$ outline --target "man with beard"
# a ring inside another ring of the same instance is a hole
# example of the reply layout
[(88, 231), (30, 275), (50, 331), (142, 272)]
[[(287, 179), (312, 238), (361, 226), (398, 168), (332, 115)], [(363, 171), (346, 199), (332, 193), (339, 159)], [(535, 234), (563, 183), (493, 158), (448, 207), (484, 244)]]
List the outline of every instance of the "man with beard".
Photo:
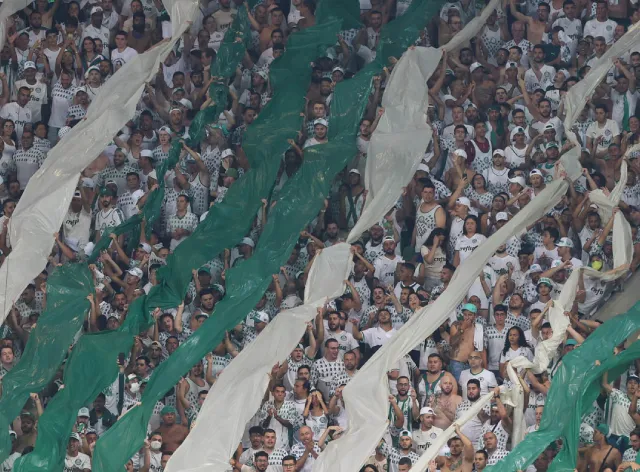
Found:
[(396, 242), (393, 237), (388, 236), (383, 239), (382, 248), (384, 253), (375, 260), (373, 264), (375, 269), (374, 276), (379, 285), (386, 286), (393, 285), (397, 266), (399, 262), (404, 262), (401, 256), (397, 255), (395, 251), (396, 247)]
[(295, 444), (291, 449), (291, 453), (296, 459), (296, 472), (311, 472), (316, 459), (321, 452), (321, 450), (318, 445), (313, 439), (313, 433), (311, 428), (307, 426), (303, 426), (300, 430), (300, 442)]
[(374, 304), (365, 310), (359, 322), (359, 327), (363, 328), (374, 324), (377, 319), (377, 314), (380, 310), (384, 309), (388, 310), (391, 314), (392, 319), (398, 316), (395, 307), (390, 302), (389, 298), (386, 293), (384, 288), (380, 286), (373, 288), (372, 296)]
[[(397, 444), (399, 439), (401, 440), (404, 432), (410, 431), (415, 420), (419, 418), (419, 405), (416, 396), (416, 392), (411, 386), (409, 378), (405, 376), (398, 377), (396, 386), (398, 394), (388, 396), (391, 404), (389, 413), (390, 423), (389, 429), (394, 444)], [(411, 449), (411, 443), (407, 448)]]
[[(340, 325), (340, 313), (336, 311), (328, 313), (327, 324), (327, 329), (325, 333), (324, 321), (318, 323), (318, 330), (317, 343), (322, 346), (325, 339), (335, 339), (339, 344), (339, 357), (341, 360), (346, 352), (353, 352), (359, 358), (359, 347), (358, 343), (354, 338), (352, 334), (342, 329)], [(324, 349), (321, 349), (321, 355), (325, 354)]]
[(358, 371), (357, 367), (358, 365), (358, 358), (354, 352), (349, 351), (344, 354), (343, 360), (345, 372), (340, 374), (335, 377), (331, 383), (330, 392), (331, 396), (333, 396), (340, 386), (346, 385), (351, 379)]
[(44, 153), (33, 145), (34, 141), (34, 135), (32, 131), (25, 130), (22, 135), (21, 139), (22, 149), (18, 150), (13, 156), (13, 168), (16, 169), (16, 177), (20, 184), (20, 189), (24, 190), (32, 176), (36, 173), (43, 163), (46, 157)]
[(370, 237), (369, 241), (365, 245), (364, 256), (372, 265), (378, 257), (382, 256), (383, 252), (383, 245), (384, 229), (380, 224), (376, 223), (369, 230)]
[[(462, 430), (471, 442), (475, 445), (480, 438), (483, 423), (489, 416), (490, 412), (488, 404), (479, 414), (462, 426)], [(476, 379), (470, 379), (467, 384), (467, 400), (462, 401), (458, 406), (456, 410), (456, 420), (460, 419), (480, 398), (480, 382)], [(495, 396), (499, 395), (499, 389), (497, 386), (494, 392)]]
[(36, 417), (29, 411), (24, 410), (20, 415), (21, 427), (22, 435), (19, 437), (16, 448), (16, 452), (22, 453), (25, 448), (35, 446), (37, 435), (37, 430), (35, 429)]
[(324, 246), (329, 247), (340, 242), (345, 241), (341, 238), (339, 238), (339, 231), (338, 224), (332, 221), (327, 224), (326, 229), (326, 237), (324, 241)]
[(353, 42), (354, 49), (361, 58), (367, 63), (371, 62), (375, 58), (375, 54), (380, 36), (381, 29), (383, 24), (383, 16), (381, 12), (373, 9), (369, 14), (369, 26), (360, 30)]
[(436, 463), (441, 472), (471, 472), (474, 462), (474, 449), (470, 440), (461, 432), (459, 425), (455, 424), (455, 428), (456, 436), (452, 437), (447, 443), (450, 450), (450, 456), (436, 456)]
[(443, 368), (443, 360), (439, 353), (433, 352), (427, 356), (427, 368), (423, 376), (425, 387), (425, 392), (424, 405), (429, 405), (434, 400), (433, 396), (442, 392), (440, 382), (447, 372)]
[(545, 64), (545, 53), (544, 46), (538, 43), (533, 49), (531, 56), (531, 67), (525, 73), (524, 78), (526, 90), (528, 93), (532, 93), (537, 89), (541, 88), (546, 91), (548, 87), (553, 87), (553, 81), (555, 74), (555, 69), (551, 66)]
[(313, 146), (319, 144), (324, 144), (328, 142), (328, 137), (327, 133), (328, 127), (328, 123), (326, 119), (322, 118), (318, 118), (313, 121), (314, 134), (312, 138), (306, 140), (303, 146), (303, 150), (310, 146)]
[[(309, 366), (313, 364), (316, 351), (315, 345), (312, 350), (310, 346), (305, 349), (302, 343), (297, 346), (290, 355), (281, 365), (277, 375), (278, 380), (282, 379), (285, 387), (287, 391), (291, 391), (293, 388), (295, 380), (299, 378), (299, 369), (304, 366), (309, 370)], [(305, 380), (309, 380), (308, 376)]]
[(487, 465), (490, 466), (494, 465), (508, 455), (508, 452), (503, 448), (498, 446), (498, 443), (496, 435), (494, 432), (488, 431), (482, 437), (484, 444), (484, 449), (487, 453)]
[[(117, 226), (125, 221), (124, 215), (120, 209), (116, 207), (115, 202), (116, 195), (114, 191), (108, 187), (103, 187), (100, 191), (100, 197), (99, 202), (100, 206), (100, 210), (96, 215), (94, 230), (95, 230), (94, 239), (96, 243), (101, 239), (103, 231), (108, 228)], [(120, 235), (118, 238), (118, 244), (122, 247), (124, 240), (124, 235)]]
[[(386, 308), (382, 308), (377, 313), (377, 326), (365, 329), (362, 332), (358, 327), (358, 320), (352, 318), (353, 337), (358, 341), (363, 342), (368, 345), (371, 350), (371, 355), (375, 352), (382, 346), (388, 342), (397, 332), (393, 327), (390, 311)], [(368, 325), (371, 325), (372, 319), (369, 319)]]
[(103, 10), (101, 6), (94, 6), (90, 12), (90, 24), (83, 28), (82, 42), (87, 37), (101, 39), (104, 45), (110, 44), (110, 30), (103, 26)]
[(457, 390), (453, 387), (457, 385), (453, 376), (449, 373), (445, 373), (440, 382), (440, 392), (436, 395), (431, 396), (428, 406), (432, 406), (436, 415), (433, 425), (444, 430), (450, 426), (455, 419), (457, 409), (462, 400), (461, 396), (457, 395)]
[(537, 104), (528, 91), (524, 78), (519, 77), (518, 82), (519, 87), (522, 92), (525, 102), (527, 108), (535, 120), (530, 126), (540, 134), (543, 134), (545, 126), (548, 123), (552, 124), (555, 128), (557, 140), (562, 143), (564, 136), (564, 130), (561, 120), (557, 117), (551, 115), (552, 110), (551, 103), (548, 99), (542, 98)]
[[(407, 466), (411, 467), (419, 458), (418, 454), (412, 451), (412, 436), (411, 432), (407, 430), (402, 430), (398, 442), (398, 448), (391, 447), (383, 441), (380, 446), (380, 452), (387, 457), (389, 465), (388, 472), (401, 472), (402, 466)], [(411, 463), (406, 464), (407, 460)]]
[[(483, 395), (489, 392), (489, 389), (498, 385), (495, 375), (491, 372), (483, 368), (482, 359), (482, 354), (476, 350), (470, 353), (468, 359), (470, 368), (462, 371), (460, 378), (460, 385), (467, 385), (468, 381), (472, 379), (476, 379), (480, 382), (481, 390), (480, 394)], [(463, 399), (466, 400), (466, 392), (463, 390)]]
[(81, 185), (75, 192), (64, 220), (63, 225), (63, 233), (65, 239), (73, 238), (78, 240), (78, 244), (79, 248), (84, 248), (89, 241), (91, 228), (91, 199), (87, 192), (86, 188)]
[(588, 447), (584, 455), (584, 460), (586, 467), (582, 468), (580, 466), (578, 470), (591, 472), (594, 471), (616, 471), (621, 461), (621, 456), (620, 451), (608, 443), (609, 427), (607, 424), (599, 424), (595, 429), (593, 435), (593, 444)]
[(133, 13), (132, 21), (133, 19), (132, 29), (128, 34), (127, 42), (137, 53), (141, 54), (150, 48), (152, 44), (152, 33), (150, 30), (146, 30), (145, 25), (146, 19), (145, 14), (141, 11)]
[(83, 453), (79, 452), (81, 442), (81, 438), (79, 434), (75, 432), (72, 432), (68, 442), (65, 460), (64, 472), (91, 472), (91, 461), (90, 457)]
[(125, 192), (127, 188), (127, 175), (132, 172), (137, 172), (137, 169), (126, 163), (126, 155), (120, 150), (116, 150), (113, 157), (113, 166), (108, 167), (99, 173), (96, 179), (96, 187), (103, 187), (107, 181), (114, 181), (118, 189), (117, 191), (119, 195)]
[(420, 411), (420, 428), (414, 431), (413, 432), (413, 437), (414, 449), (420, 456), (432, 445), (439, 435), (443, 433), (442, 429), (433, 426), (435, 418), (435, 413), (433, 409), (429, 407), (423, 407)]
[(508, 329), (514, 326), (518, 326), (524, 331), (529, 330), (531, 326), (530, 320), (524, 312), (524, 299), (520, 293), (513, 293), (510, 298), (509, 303), (509, 309), (505, 321), (505, 325)]

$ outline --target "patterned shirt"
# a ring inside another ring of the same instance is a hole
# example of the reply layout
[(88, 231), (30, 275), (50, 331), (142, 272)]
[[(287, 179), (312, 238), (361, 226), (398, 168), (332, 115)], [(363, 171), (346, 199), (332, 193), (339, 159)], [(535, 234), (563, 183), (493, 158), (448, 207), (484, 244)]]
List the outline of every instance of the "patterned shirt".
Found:
[(311, 377), (310, 379), (312, 387), (315, 387), (320, 380), (328, 384), (338, 375), (344, 373), (345, 369), (343, 361), (339, 359), (332, 362), (323, 357), (314, 363), (311, 369)]
[(79, 120), (83, 119), (86, 115), (87, 114), (87, 110), (81, 105), (73, 105), (69, 107), (67, 114), (67, 119), (72, 120)]
[(118, 185), (118, 195), (122, 195), (127, 190), (126, 179), (127, 174), (133, 172), (138, 172), (135, 168), (125, 163), (120, 169), (113, 167), (109, 167), (101, 171), (96, 178), (96, 187), (103, 187), (107, 181), (112, 180)]
[(34, 146), (26, 150), (18, 150), (13, 156), (13, 161), (17, 174), (17, 179), (20, 183), (20, 188), (24, 189), (32, 176), (36, 173), (43, 163), (46, 157), (46, 155), (39, 149)]
[(383, 442), (380, 449), (380, 452), (387, 457), (390, 463), (389, 472), (398, 472), (399, 461), (404, 457), (408, 457), (411, 461), (413, 466), (418, 460), (419, 456), (415, 452), (411, 451), (407, 454), (402, 454), (401, 451), (386, 444), (386, 442)]
[(519, 327), (524, 331), (528, 331), (531, 327), (531, 323), (529, 318), (524, 314), (522, 314), (516, 317), (510, 310), (507, 314), (505, 321), (505, 326), (509, 328), (515, 326)]

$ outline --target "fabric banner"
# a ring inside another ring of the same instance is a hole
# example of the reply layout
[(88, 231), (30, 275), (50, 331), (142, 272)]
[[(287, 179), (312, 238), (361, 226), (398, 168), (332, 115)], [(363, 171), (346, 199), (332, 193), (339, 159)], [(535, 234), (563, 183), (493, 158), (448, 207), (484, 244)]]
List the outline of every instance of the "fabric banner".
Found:
[[(339, 139), (325, 145), (305, 150), (304, 166), (285, 184), (278, 203), (273, 209), (253, 256), (226, 272), (227, 295), (216, 307), (215, 315), (210, 318), (164, 362), (155, 370), (145, 390), (140, 406), (135, 407), (99, 440), (94, 455), (93, 471), (114, 471), (123, 465), (142, 445), (149, 419), (157, 402), (176, 385), (182, 375), (223, 339), (224, 332), (231, 329), (244, 318), (262, 296), (270, 283), (271, 277), (287, 259), (298, 238), (300, 230), (320, 209), (333, 177), (345, 164), (334, 157), (345, 146)], [(304, 104), (303, 98), (310, 82), (309, 63), (316, 58), (318, 47), (328, 47), (340, 29), (340, 23), (335, 21), (325, 25), (317, 25), (292, 36), (283, 57), (272, 63), (270, 75), (296, 77), (297, 80), (287, 82), (287, 88), (276, 89), (273, 99), (261, 114), (262, 122), (255, 121), (250, 128), (260, 127), (269, 131), (256, 137), (262, 144), (258, 150), (262, 168), (267, 168), (268, 172), (247, 172), (246, 177), (257, 174), (261, 179), (252, 186), (243, 188), (241, 192), (234, 192), (232, 202), (239, 207), (256, 201), (255, 208), (245, 208), (234, 215), (256, 215), (261, 200), (250, 198), (255, 195), (261, 197), (273, 186), (280, 161), (273, 156), (281, 156), (288, 147), (287, 138), (294, 137), (301, 125), (299, 113)], [(182, 243), (170, 257), (162, 275), (162, 283), (152, 289), (148, 297), (149, 306), (175, 307), (182, 299), (186, 291), (192, 268), (200, 266), (222, 250), (212, 251), (218, 240), (210, 237), (212, 225), (224, 226), (219, 233), (242, 232), (233, 241), (239, 241), (249, 228), (234, 224), (235, 220), (231, 214), (217, 214), (216, 220), (211, 216), (219, 205), (215, 204), (206, 219), (188, 240)], [(244, 178), (231, 187), (220, 207), (223, 207), (241, 181), (252, 183), (252, 179)], [(347, 103), (331, 105), (350, 111), (353, 94)], [(357, 119), (351, 133), (356, 133), (358, 123)], [(273, 123), (280, 124), (274, 133)], [(354, 90), (355, 97), (363, 92)]]
[(0, 456), (7, 457), (11, 452), (11, 444), (9, 436), (9, 426), (20, 413), (31, 393), (41, 391), (53, 378), (68, 353), (68, 349), (83, 324), (90, 306), (87, 296), (94, 293), (94, 284), (92, 274), (85, 264), (68, 264), (54, 270), (47, 280), (46, 307), (35, 326), (29, 334), (29, 338), (22, 356), (19, 361), (2, 379), (2, 396), (0, 400), (0, 424), (5, 426), (0, 428)]
[(496, 472), (506, 470), (525, 470), (544, 450), (549, 444), (559, 438), (563, 439), (563, 447), (548, 471), (574, 472), (575, 467), (580, 426), (582, 416), (589, 411), (600, 392), (600, 383), (603, 373), (613, 370), (614, 374), (618, 375), (640, 356), (640, 342), (633, 343), (630, 348), (615, 356), (614, 349), (640, 328), (640, 303), (638, 303), (626, 314), (616, 316), (603, 324), (588, 337), (583, 344), (565, 356), (555, 375), (545, 403), (545, 409), (539, 430), (530, 434), (504, 459), (493, 466), (486, 468), (487, 472)]
[[(113, 137), (133, 116), (145, 83), (152, 80), (156, 75), (159, 63), (169, 54), (176, 42), (188, 28), (197, 8), (195, 0), (178, 0), (174, 3), (168, 0), (166, 7), (170, 11), (174, 26), (174, 35), (171, 40), (160, 43), (153, 48), (129, 61), (118, 73), (115, 79), (102, 86), (98, 95), (89, 109), (86, 118), (73, 128), (60, 143), (52, 148), (39, 171), (31, 178), (10, 221), (9, 228), (11, 240), (16, 242), (5, 262), (0, 269), (0, 285), (5, 288), (0, 295), (0, 323), (4, 320), (13, 302), (17, 300), (29, 281), (38, 275), (45, 266), (53, 244), (52, 234), (59, 230), (77, 185), (79, 173), (103, 152)], [(1, 6), (0, 19), (5, 11), (12, 11), (11, 5), (25, 7), (27, 2), (6, 2)]]

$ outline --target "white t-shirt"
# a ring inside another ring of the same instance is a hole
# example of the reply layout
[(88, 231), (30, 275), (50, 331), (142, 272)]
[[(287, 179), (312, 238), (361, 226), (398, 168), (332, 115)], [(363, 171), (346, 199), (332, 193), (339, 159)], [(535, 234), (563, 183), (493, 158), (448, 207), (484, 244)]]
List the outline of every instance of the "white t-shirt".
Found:
[(79, 247), (84, 247), (89, 242), (91, 226), (91, 214), (82, 208), (78, 213), (68, 210), (63, 223), (63, 231), (65, 238), (76, 238), (79, 242)]
[(443, 432), (443, 430), (434, 426), (432, 426), (428, 431), (424, 431), (420, 428), (412, 432), (413, 440), (413, 445), (414, 449), (417, 454), (422, 455), (435, 441)]
[(609, 146), (613, 141), (615, 137), (620, 135), (620, 129), (616, 121), (607, 118), (605, 125), (601, 128), (597, 122), (590, 123), (585, 135), (595, 141), (601, 136), (603, 136), (603, 140), (598, 145), (596, 152), (607, 151)]
[(607, 45), (613, 44), (614, 40), (614, 33), (617, 23), (611, 19), (601, 22), (594, 18), (594, 19), (587, 21), (584, 27), (583, 36), (591, 36), (594, 38), (601, 36), (605, 38)]
[(110, 208), (105, 210), (100, 210), (96, 215), (94, 229), (98, 231), (102, 231), (109, 227), (117, 226), (118, 225), (125, 221), (124, 216), (121, 210), (117, 208)]
[(490, 388), (492, 388), (498, 385), (495, 375), (490, 371), (484, 369), (480, 372), (474, 375), (469, 368), (461, 372), (459, 382), (462, 387), (462, 394), (463, 400), (467, 400), (467, 391), (466, 386), (469, 380), (474, 379), (478, 380), (480, 383), (481, 396), (488, 393)]
[[(635, 422), (628, 412), (631, 402), (627, 395), (621, 391), (614, 388), (609, 396), (610, 407), (611, 409), (609, 423), (611, 433), (620, 436), (629, 436), (630, 434), (636, 427)], [(636, 411), (639, 412), (640, 400), (636, 403)]]
[(404, 262), (400, 256), (395, 255), (393, 259), (389, 259), (386, 255), (382, 255), (375, 260), (373, 265), (375, 270), (374, 277), (378, 279), (383, 286), (393, 285), (397, 263)]
[(28, 106), (22, 107), (16, 102), (9, 102), (0, 109), (0, 118), (5, 119), (11, 119), (15, 124), (15, 130), (19, 141), (23, 133), (24, 125), (33, 123), (31, 110)]
[(379, 327), (370, 328), (361, 332), (364, 338), (364, 342), (373, 348), (374, 347), (381, 346), (387, 343), (387, 342), (395, 335), (396, 331), (393, 327), (390, 331), (386, 331)]
[(468, 257), (469, 257), (474, 250), (480, 246), (487, 238), (483, 235), (479, 233), (475, 233), (470, 239), (465, 234), (458, 237), (456, 241), (455, 250), (459, 252), (460, 265)]
[(41, 112), (41, 107), (48, 103), (47, 89), (47, 85), (36, 79), (36, 83), (32, 85), (27, 83), (26, 79), (15, 81), (14, 90), (17, 92), (22, 87), (26, 87), (31, 90), (30, 99), (26, 106), (31, 110), (33, 122), (41, 121), (42, 117)]
[(65, 463), (64, 472), (75, 472), (78, 470), (82, 470), (87, 469), (91, 470), (91, 461), (89, 456), (79, 452), (77, 456), (71, 457), (67, 454), (65, 458)]
[(127, 46), (124, 51), (120, 52), (116, 47), (111, 53), (111, 61), (113, 65), (115, 72), (117, 66), (122, 66), (138, 55), (137, 51), (132, 48)]
[(505, 363), (516, 358), (520, 356), (526, 357), (529, 361), (533, 361), (533, 354), (530, 348), (524, 347), (519, 347), (517, 350), (509, 349), (506, 354), (502, 353), (500, 359), (500, 363)]

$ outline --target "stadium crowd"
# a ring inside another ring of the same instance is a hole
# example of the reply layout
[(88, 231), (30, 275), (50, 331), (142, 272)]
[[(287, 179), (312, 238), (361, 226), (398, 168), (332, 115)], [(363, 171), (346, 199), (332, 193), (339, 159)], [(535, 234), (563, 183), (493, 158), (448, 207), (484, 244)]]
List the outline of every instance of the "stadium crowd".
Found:
[[(565, 93), (588, 73), (591, 67), (640, 17), (640, 6), (635, 0), (503, 0), (474, 39), (445, 54), (429, 83), (428, 121), (435, 135), (397, 205), (352, 248), (355, 265), (344, 295), (323, 307), (288, 360), (273, 367), (268, 390), (229, 466), (238, 472), (308, 472), (329, 441), (337, 440), (349, 424), (341, 391), (358, 370), (416, 311), (437, 299), (469, 255), (531, 201), (553, 180), (560, 157), (572, 147), (564, 133)], [(113, 241), (91, 268), (97, 285), (83, 332), (111, 331), (122, 324), (130, 303), (156, 284), (156, 272), (250, 166), (243, 150), (243, 135), (272, 96), (268, 67), (286, 51), (288, 38), (315, 24), (314, 0), (264, 1), (252, 9), (238, 0), (200, 0), (196, 19), (145, 89), (133, 118), (82, 175), (46, 268), (23, 292), (0, 329), (0, 377), (11, 371), (46, 305), (47, 276), (61, 263), (85, 260), (102, 237)], [(572, 271), (586, 264), (601, 273), (613, 269), (612, 218), (604, 222), (588, 195), (595, 189), (611, 191), (619, 180), (622, 161), (628, 161), (627, 183), (617, 208), (633, 227), (634, 255), (629, 277), (640, 264), (640, 162), (627, 148), (640, 142), (640, 112), (636, 77), (640, 72), (640, 44), (617, 59), (586, 104), (573, 130), (580, 140), (582, 174), (552, 211), (500, 247), (449, 320), (389, 371), (389, 429), (363, 469), (367, 472), (405, 472), (445, 429), (456, 423), (456, 434), (429, 467), (430, 471), (481, 471), (510, 452), (513, 409), (501, 401), (496, 388), (506, 381), (506, 363), (520, 355), (533, 359), (538, 344), (553, 335), (546, 313)], [(0, 53), (0, 196), (2, 200), (0, 263), (12, 249), (7, 227), (22, 193), (51, 150), (84, 116), (106, 80), (118, 80), (118, 69), (171, 34), (169, 18), (160, 0), (37, 0), (7, 20), (6, 44)], [(120, 377), (79, 413), (68, 443), (64, 472), (89, 471), (96, 440), (138, 402), (154, 369), (210, 317), (225, 294), (225, 270), (250, 257), (281, 189), (302, 164), (306, 148), (326, 143), (333, 89), (373, 60), (383, 25), (405, 13), (412, 0), (360, 0), (362, 28), (342, 31), (335, 45), (309, 67), (310, 81), (301, 129), (286, 153), (270, 200), (265, 200), (249, 234), (194, 272), (184, 303), (170, 310), (154, 312), (155, 326), (139, 334), (130, 353), (119, 359)], [(281, 311), (301, 305), (311, 263), (320, 250), (341, 241), (358, 220), (367, 197), (364, 180), (369, 142), (384, 111), (380, 105), (388, 74), (376, 77), (357, 140), (358, 153), (337, 178), (317, 218), (301, 231), (298, 244), (255, 309), (197, 364), (156, 406), (144, 447), (127, 463), (126, 471), (161, 471), (197, 420), (199, 409), (221, 372)], [(640, 470), (639, 362), (634, 362), (620, 378), (602, 378), (602, 391), (580, 427), (579, 471)], [(527, 433), (538, 430), (547, 395), (562, 359), (599, 327), (598, 309), (624, 285), (624, 279), (606, 283), (582, 274), (576, 299), (566, 313), (571, 321), (563, 343), (545, 373), (521, 372)], [(239, 10), (247, 8), (252, 29), (252, 44), (229, 82), (229, 104), (196, 149), (184, 144), (193, 115), (213, 104), (207, 89), (216, 80), (209, 72), (222, 40)], [(128, 254), (125, 238), (108, 231), (139, 212), (159, 185), (156, 166), (165, 160), (175, 139), (184, 143), (180, 162), (166, 174), (162, 213), (148, 239), (143, 226), (139, 248)], [(2, 463), (2, 471), (11, 471), (16, 458), (33, 450), (39, 417), (62, 384), (62, 371), (44, 391), (34, 393), (12, 425), (12, 455)], [(442, 47), (480, 12), (485, 4), (464, 0), (446, 3), (416, 39), (416, 45)], [(456, 422), (480, 397), (495, 390), (495, 400), (473, 420), (460, 426)], [(562, 444), (552, 443), (527, 471), (545, 472)], [(399, 58), (390, 57), (388, 72)]]

